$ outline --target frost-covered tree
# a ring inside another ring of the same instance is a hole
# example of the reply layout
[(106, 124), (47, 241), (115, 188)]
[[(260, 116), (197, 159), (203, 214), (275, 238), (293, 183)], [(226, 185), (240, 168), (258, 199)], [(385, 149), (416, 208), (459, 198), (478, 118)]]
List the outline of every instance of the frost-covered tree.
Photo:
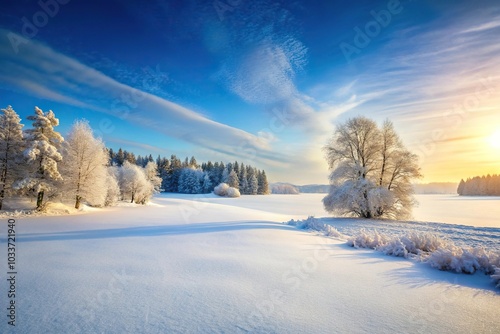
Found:
[(239, 189), (239, 181), (238, 176), (234, 170), (231, 170), (227, 178), (227, 182), (226, 182), (229, 186), (234, 188)]
[(197, 161), (194, 156), (192, 156), (189, 161), (189, 167), (196, 169), (199, 167)]
[(125, 150), (123, 152), (125, 160), (126, 161), (130, 162), (132, 164), (137, 164), (137, 161), (134, 153), (133, 152), (129, 152)]
[(230, 174), (232, 170), (232, 164), (230, 163), (228, 163), (225, 167), (222, 173), (221, 180), (224, 183), (228, 183), (228, 179)]
[(120, 167), (122, 166), (125, 160), (124, 150), (123, 152), (122, 148), (119, 148), (118, 152), (116, 153), (115, 160), (116, 165)]
[(265, 195), (269, 194), (269, 185), (265, 171), (263, 171), (258, 173), (258, 189), (257, 193), (260, 195)]
[(328, 212), (333, 212), (344, 215), (352, 215), (367, 218), (383, 217), (397, 219), (404, 219), (409, 217), (414, 203), (413, 196), (412, 180), (421, 176), (417, 156), (406, 149), (395, 131), (391, 122), (386, 121), (380, 129), (375, 122), (365, 117), (356, 117), (338, 126), (333, 137), (325, 147), (326, 157), (332, 171), (330, 175), (330, 192), (323, 200), (325, 208)]
[(457, 193), (462, 196), (500, 196), (500, 175), (496, 175), (479, 176), (468, 178), (465, 182), (462, 178), (457, 190)]
[(205, 172), (203, 177), (202, 190), (203, 193), (210, 193), (214, 187), (213, 186), (212, 182), (208, 173)]
[(33, 121), (32, 128), (25, 131), (26, 143), (26, 149), (24, 153), (26, 161), (23, 178), (15, 184), (15, 188), (33, 191), (37, 194), (36, 206), (39, 210), (42, 206), (45, 192), (54, 190), (55, 183), (62, 180), (61, 174), (59, 173), (58, 164), (62, 159), (59, 149), (64, 139), (54, 128), (59, 125), (59, 121), (51, 110), (45, 113), (39, 108), (35, 106), (35, 115), (28, 116), (27, 119)]
[(258, 194), (258, 179), (256, 173), (257, 173), (255, 169), (249, 166), (248, 167), (247, 172), (248, 182), (247, 180), (248, 186), (246, 190), (245, 194), (254, 195)]
[(2, 209), (4, 197), (11, 191), (14, 181), (19, 177), (21, 165), (22, 154), (24, 150), (24, 140), (21, 121), (17, 113), (13, 110), (11, 106), (7, 106), (7, 108), (1, 110), (0, 119), (0, 210)]
[(153, 186), (155, 193), (158, 193), (160, 190), (162, 182), (162, 180), (158, 175), (158, 169), (157, 164), (153, 161), (148, 160), (148, 161), (145, 167), (144, 166), (144, 171), (146, 175), (146, 178)]
[(163, 188), (168, 192), (178, 192), (179, 178), (181, 173), (182, 165), (181, 160), (174, 155), (171, 155), (170, 159), (169, 168), (164, 179), (163, 184)]
[(246, 194), (246, 192), (248, 188), (248, 183), (246, 167), (242, 164), (240, 165), (239, 180), (239, 189), (242, 194)]
[(238, 162), (236, 161), (233, 165), (233, 169), (235, 172), (237, 176), (239, 176), (240, 170), (240, 166)]
[(115, 165), (115, 154), (112, 148), (109, 148), (108, 151), (109, 157), (108, 166), (112, 166)]
[(61, 165), (61, 171), (64, 181), (64, 193), (74, 199), (75, 203), (75, 208), (79, 209), (83, 200), (94, 206), (100, 206), (105, 204), (107, 193), (106, 183), (107, 173), (108, 153), (102, 140), (94, 137), (93, 132), (87, 121), (84, 120), (75, 122), (62, 148), (63, 158)]
[(178, 192), (182, 193), (191, 194), (197, 194), (202, 193), (202, 185), (204, 173), (201, 171), (187, 167), (182, 169), (181, 174), (179, 179)]
[(154, 187), (152, 183), (148, 181), (145, 173), (143, 168), (134, 164), (133, 164), (126, 160), (121, 168), (120, 173), (120, 178), (119, 182), (122, 195), (129, 198), (131, 203), (144, 204), (151, 198), (154, 192)]
[(117, 174), (117, 167), (107, 167), (106, 170), (105, 186), (106, 190), (106, 196), (104, 202), (104, 206), (110, 206), (116, 204), (120, 198), (121, 194), (120, 193), (120, 189)]

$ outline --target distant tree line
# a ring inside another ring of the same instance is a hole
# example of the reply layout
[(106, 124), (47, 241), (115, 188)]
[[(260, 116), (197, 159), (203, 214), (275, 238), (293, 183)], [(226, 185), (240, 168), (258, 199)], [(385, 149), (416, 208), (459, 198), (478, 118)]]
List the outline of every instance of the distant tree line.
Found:
[(500, 196), (500, 175), (496, 175), (478, 176), (469, 178), (465, 181), (462, 179), (459, 184), (457, 191), (458, 194), (464, 196)]
[(132, 153), (120, 148), (116, 153), (113, 149), (109, 149), (110, 162), (112, 166), (122, 166), (126, 161), (140, 166), (144, 166), (149, 163), (155, 162), (158, 169), (158, 175), (161, 179), (161, 190), (165, 192), (196, 194), (211, 193), (220, 183), (225, 183), (230, 187), (238, 189), (241, 194), (250, 195), (264, 195), (270, 193), (266, 172), (258, 169), (250, 165), (246, 165), (237, 161), (233, 163), (215, 162), (210, 161), (199, 164), (194, 156), (181, 160), (174, 154), (168, 158), (159, 156), (155, 159), (150, 155), (143, 157), (139, 155), (137, 157)]
[(295, 186), (291, 184), (285, 183), (276, 183), (271, 185), (271, 192), (274, 194), (298, 194), (300, 193), (299, 189)]

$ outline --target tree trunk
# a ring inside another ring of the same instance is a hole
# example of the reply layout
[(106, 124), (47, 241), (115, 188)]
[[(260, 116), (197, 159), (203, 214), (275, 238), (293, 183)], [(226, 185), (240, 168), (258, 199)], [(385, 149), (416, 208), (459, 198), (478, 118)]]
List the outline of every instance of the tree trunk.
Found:
[(5, 190), (7, 178), (7, 167), (5, 167), (2, 171), (2, 175), (0, 180), (0, 184), (2, 184), (2, 189), (0, 192), (0, 210), (1, 210), (3, 205), (3, 201), (5, 197)]
[(39, 193), (38, 191), (37, 198), (37, 207), (36, 207), (38, 211), (41, 207), (43, 202), (44, 192), (45, 191), (40, 191)]
[(81, 198), (81, 197), (77, 195), (76, 197), (75, 208), (75, 209), (79, 209), (80, 208)]

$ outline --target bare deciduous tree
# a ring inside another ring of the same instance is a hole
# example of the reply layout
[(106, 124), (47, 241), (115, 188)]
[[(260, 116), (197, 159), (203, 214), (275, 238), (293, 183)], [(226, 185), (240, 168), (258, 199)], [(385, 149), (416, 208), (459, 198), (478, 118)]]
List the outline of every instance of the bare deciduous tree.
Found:
[(352, 215), (367, 218), (381, 218), (404, 219), (411, 216), (411, 210), (414, 203), (411, 183), (412, 179), (421, 177), (417, 156), (406, 149), (394, 129), (393, 124), (386, 120), (380, 129), (374, 121), (364, 117), (355, 117), (338, 126), (334, 135), (324, 148), (329, 166), (332, 171), (330, 177), (330, 192), (323, 200), (325, 208), (328, 212), (333, 212), (344, 215)]

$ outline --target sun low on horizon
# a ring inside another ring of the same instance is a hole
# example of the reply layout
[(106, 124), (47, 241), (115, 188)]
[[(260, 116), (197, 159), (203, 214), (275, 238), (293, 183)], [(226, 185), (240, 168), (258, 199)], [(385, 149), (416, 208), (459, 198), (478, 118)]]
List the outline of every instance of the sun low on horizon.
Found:
[(493, 149), (499, 150), (499, 154), (500, 152), (500, 128), (488, 137), (489, 144), (490, 144)]

